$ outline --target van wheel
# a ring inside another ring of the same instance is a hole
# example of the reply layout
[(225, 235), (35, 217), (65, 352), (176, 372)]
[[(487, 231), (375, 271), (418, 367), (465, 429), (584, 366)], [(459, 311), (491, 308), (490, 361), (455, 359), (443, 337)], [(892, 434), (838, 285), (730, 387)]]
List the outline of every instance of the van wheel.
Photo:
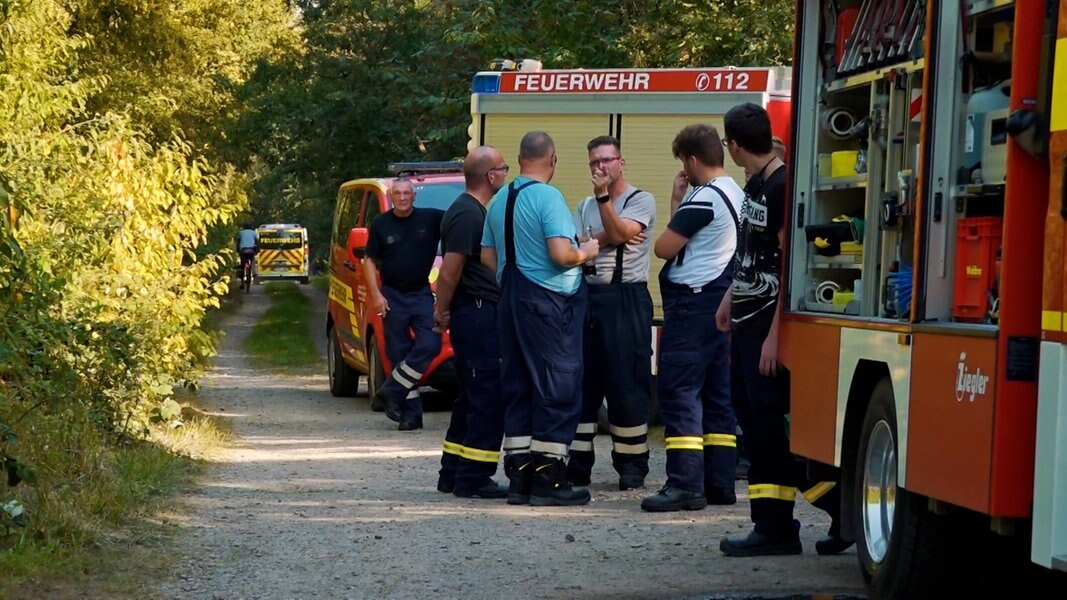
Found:
[(358, 393), (359, 373), (344, 362), (340, 345), (335, 328), (331, 327), (328, 332), (328, 341), (329, 347), (327, 353), (330, 391), (334, 397), (352, 397)]
[(385, 381), (384, 369), (375, 336), (372, 332), (367, 338), (368, 358), (368, 365), (367, 386), (371, 409), (376, 412), (380, 412), (384, 411), (384, 407), (376, 395)]
[(875, 388), (864, 420), (857, 455), (855, 492), (853, 498), (855, 514), (859, 516), (854, 534), (862, 574), (868, 580), (872, 598), (885, 599), (937, 597), (945, 582), (948, 542), (951, 537), (946, 517), (936, 515), (927, 510), (927, 499), (897, 486), (898, 434), (892, 384), (888, 378), (882, 380)]

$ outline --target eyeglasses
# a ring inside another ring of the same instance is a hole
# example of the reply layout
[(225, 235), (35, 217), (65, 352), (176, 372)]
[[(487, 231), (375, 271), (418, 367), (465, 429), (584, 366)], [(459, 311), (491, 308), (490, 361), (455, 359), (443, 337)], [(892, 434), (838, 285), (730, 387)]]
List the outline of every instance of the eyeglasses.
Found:
[(509, 165), (505, 164), (500, 166), (490, 168), (487, 172), (500, 171), (504, 173), (508, 173), (510, 168)]
[(618, 156), (607, 158), (590, 160), (588, 164), (590, 168), (594, 168), (600, 166), (605, 166), (613, 162), (621, 159), (621, 157)]

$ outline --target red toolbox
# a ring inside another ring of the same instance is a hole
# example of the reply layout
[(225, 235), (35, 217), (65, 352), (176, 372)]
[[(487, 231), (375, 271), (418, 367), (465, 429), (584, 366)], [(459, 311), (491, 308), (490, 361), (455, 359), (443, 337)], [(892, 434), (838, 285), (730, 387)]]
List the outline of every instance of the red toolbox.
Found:
[(982, 322), (990, 309), (989, 292), (993, 289), (996, 279), (996, 267), (1001, 246), (1003, 222), (1002, 217), (978, 217), (960, 219), (957, 224), (957, 237), (953, 305), (952, 315), (957, 321), (974, 322)]

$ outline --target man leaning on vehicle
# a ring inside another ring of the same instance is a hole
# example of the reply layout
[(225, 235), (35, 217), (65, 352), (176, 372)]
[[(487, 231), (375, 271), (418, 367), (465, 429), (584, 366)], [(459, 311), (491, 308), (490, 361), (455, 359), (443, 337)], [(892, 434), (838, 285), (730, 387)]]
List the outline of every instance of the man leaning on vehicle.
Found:
[[(383, 316), (387, 355), (394, 368), (377, 394), (388, 417), (399, 424), (398, 429), (404, 431), (418, 430), (423, 426), (422, 405), (417, 386), (424, 372), (441, 349), (441, 335), (434, 330), (433, 312), (434, 300), (428, 280), (437, 252), (443, 211), (414, 207), (415, 191), (410, 180), (402, 178), (394, 182), (389, 193), (394, 209), (377, 216), (370, 225), (366, 255), (369, 260), (363, 261), (371, 308)], [(380, 288), (377, 279), (380, 271), (382, 280)]]

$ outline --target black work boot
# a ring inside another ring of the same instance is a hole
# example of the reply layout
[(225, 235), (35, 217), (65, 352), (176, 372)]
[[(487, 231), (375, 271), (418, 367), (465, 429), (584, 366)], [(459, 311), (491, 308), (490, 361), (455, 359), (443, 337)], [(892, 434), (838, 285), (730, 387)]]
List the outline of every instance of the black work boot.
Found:
[(745, 537), (741, 538), (725, 538), (720, 541), (720, 549), (726, 556), (745, 557), (775, 555), (793, 555), (802, 553), (802, 546), (799, 536), (799, 522), (793, 521), (793, 534), (784, 534), (780, 536), (772, 536), (759, 533), (754, 530)]
[(566, 477), (566, 467), (562, 459), (543, 454), (533, 454), (533, 461), (534, 473), (529, 504), (536, 506), (564, 506), (583, 505), (589, 502), (591, 497), (587, 489), (582, 488), (574, 489)]
[(852, 546), (854, 542), (844, 539), (841, 535), (839, 522), (835, 519), (831, 524), (828, 534), (816, 541), (815, 546), (816, 552), (820, 555), (836, 555), (843, 552)]
[(509, 496), (509, 488), (490, 479), (480, 485), (473, 487), (469, 487), (466, 485), (456, 485), (453, 492), (455, 496), (463, 498), (472, 498), (495, 499), (505, 498)]
[(670, 486), (665, 484), (657, 494), (645, 498), (641, 504), (641, 508), (648, 512), (667, 512), (683, 510), (701, 510), (707, 506), (707, 500), (703, 493), (693, 492)]
[(618, 487), (620, 491), (638, 490), (644, 487), (645, 479), (643, 475), (635, 474), (622, 474), (619, 479)]
[(512, 454), (504, 456), (504, 471), (509, 480), (508, 496), (507, 503), (514, 505), (529, 504), (533, 475), (533, 468), (532, 457), (530, 453), (522, 453), (520, 454)]

